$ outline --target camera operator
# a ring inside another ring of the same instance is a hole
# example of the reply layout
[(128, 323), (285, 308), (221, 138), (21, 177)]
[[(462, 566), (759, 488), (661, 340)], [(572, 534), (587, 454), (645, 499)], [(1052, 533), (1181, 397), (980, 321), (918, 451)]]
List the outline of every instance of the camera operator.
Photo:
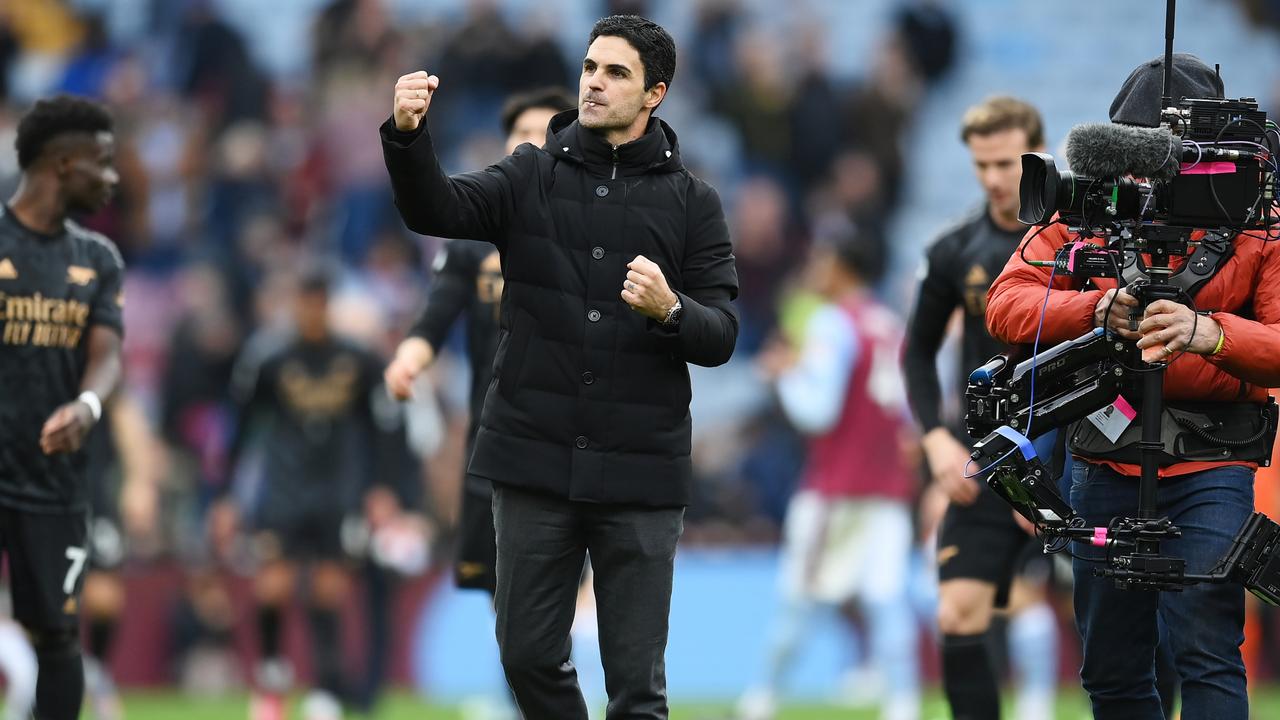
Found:
[[(1170, 361), (1163, 388), (1166, 403), (1199, 401), (1210, 418), (1227, 417), (1243, 403), (1264, 402), (1267, 388), (1280, 383), (1280, 267), (1279, 246), (1264, 241), (1262, 232), (1235, 234), (1232, 254), (1194, 295), (1194, 304), (1156, 300), (1131, 322), (1129, 313), (1141, 310), (1139, 301), (1107, 277), (1086, 285), (1069, 277), (1055, 277), (1045, 299), (1051, 270), (1027, 265), (1015, 252), (988, 293), (987, 322), (991, 335), (1010, 344), (1034, 341), (1043, 310), (1042, 346), (1070, 339), (1103, 325), (1115, 336), (1136, 342), (1146, 356)], [(1184, 717), (1244, 720), (1248, 717), (1245, 671), (1239, 647), (1243, 640), (1244, 598), (1240, 585), (1194, 585), (1181, 592), (1120, 591), (1112, 579), (1094, 577), (1093, 570), (1105, 553), (1090, 546), (1075, 559), (1075, 614), (1084, 645), (1082, 684), (1091, 697), (1094, 718), (1136, 720), (1163, 717), (1154, 682), (1153, 658), (1159, 641), (1168, 641), (1182, 685)], [(1177, 455), (1179, 444), (1166, 440), (1166, 459), (1160, 466), (1157, 517), (1167, 517), (1182, 531), (1181, 538), (1162, 542), (1162, 553), (1186, 559), (1188, 573), (1208, 573), (1231, 546), (1234, 533), (1252, 512), (1254, 463), (1231, 459), (1190, 462)], [(1075, 458), (1069, 502), (1090, 526), (1106, 526), (1114, 516), (1132, 516), (1137, 509), (1140, 470), (1128, 430), (1114, 443), (1084, 420), (1071, 428), (1071, 450)], [(1155, 59), (1133, 70), (1109, 109), (1111, 122), (1148, 127), (1159, 126), (1163, 59)], [(1221, 78), (1194, 55), (1175, 55), (1173, 65), (1171, 98), (1224, 98)], [(1032, 259), (1048, 258), (1065, 243), (1077, 239), (1056, 223), (1028, 240), (1025, 255)], [(1169, 262), (1176, 272), (1185, 262), (1178, 256)]]
[(963, 390), (968, 372), (1005, 348), (986, 333), (984, 314), (988, 286), (1023, 236), (1025, 227), (1018, 219), (1022, 153), (1044, 149), (1043, 125), (1039, 112), (1026, 102), (1010, 97), (992, 97), (970, 108), (962, 119), (960, 137), (968, 149), (986, 201), (931, 244), (902, 355), (910, 405), (923, 433), (923, 445), (935, 487), (950, 499), (938, 536), (939, 607), (938, 622), (942, 638), (942, 676), (947, 701), (956, 720), (999, 718), (999, 689), (988, 647), (988, 633), (997, 607), (1010, 609), (1013, 657), (1022, 683), (1019, 694), (1019, 716), (1025, 718), (1051, 716), (1056, 669), (1057, 626), (1044, 596), (1044, 582), (1033, 579), (1033, 570), (1045, 568), (1038, 544), (1017, 525), (1008, 506), (979, 482), (963, 475), (971, 450), (956, 437), (966, 437), (962, 427), (945, 423), (937, 360), (950, 318), (957, 309), (964, 308), (959, 386)]

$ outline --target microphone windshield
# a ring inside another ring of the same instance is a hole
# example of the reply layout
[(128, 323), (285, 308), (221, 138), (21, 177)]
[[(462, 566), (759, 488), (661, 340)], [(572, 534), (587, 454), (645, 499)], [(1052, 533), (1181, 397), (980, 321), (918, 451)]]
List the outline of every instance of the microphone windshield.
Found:
[(1127, 175), (1154, 180), (1168, 180), (1177, 175), (1181, 160), (1181, 142), (1165, 128), (1149, 128), (1107, 123), (1086, 123), (1071, 128), (1066, 141), (1066, 156), (1073, 173), (1094, 178), (1109, 178)]

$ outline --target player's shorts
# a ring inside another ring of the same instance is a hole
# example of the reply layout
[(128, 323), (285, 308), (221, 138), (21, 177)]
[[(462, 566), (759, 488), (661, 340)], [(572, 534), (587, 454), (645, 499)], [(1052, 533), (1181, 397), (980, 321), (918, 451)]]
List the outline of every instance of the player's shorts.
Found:
[(78, 628), (79, 595), (83, 585), (84, 572), (90, 550), (87, 544), (87, 518), (85, 513), (47, 514), (22, 511), (0, 507), (0, 552), (9, 567), (13, 618), (30, 630), (40, 632), (73, 631)]
[(940, 582), (957, 579), (973, 579), (995, 584), (997, 591), (995, 603), (997, 607), (1006, 607), (1013, 578), (1018, 575), (1043, 573), (1044, 560), (1040, 543), (1026, 532), (1014, 521), (1011, 507), (986, 486), (982, 485), (978, 498), (972, 505), (950, 504), (939, 529), (937, 557)]
[(496, 543), (491, 494), (464, 488), (458, 531), (457, 552), (454, 567), (455, 582), (458, 588), (484, 590), (493, 595), (496, 587)]
[(260, 562), (285, 560), (290, 561), (348, 561), (351, 556), (347, 551), (344, 541), (344, 529), (347, 525), (348, 515), (339, 509), (325, 509), (272, 507), (259, 512), (253, 537), (254, 557)]
[[(120, 512), (121, 479), (118, 472), (112, 471), (90, 472), (90, 510), (89, 541), (91, 550), (89, 563), (92, 570), (109, 572), (118, 569), (123, 563), (127, 549)], [(102, 454), (110, 454), (110, 443), (101, 439), (105, 436), (96, 435)]]
[(910, 511), (904, 502), (878, 498), (827, 498), (815, 492), (802, 490), (790, 500), (784, 526), (784, 542), (780, 580), (784, 597), (837, 604), (856, 598), (872, 601), (883, 601), (906, 595), (913, 537)]

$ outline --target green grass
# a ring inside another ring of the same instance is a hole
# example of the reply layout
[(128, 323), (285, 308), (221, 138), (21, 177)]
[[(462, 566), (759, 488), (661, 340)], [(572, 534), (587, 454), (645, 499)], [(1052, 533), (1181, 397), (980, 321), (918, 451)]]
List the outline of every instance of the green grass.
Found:
[[(132, 692), (125, 696), (126, 720), (241, 720), (246, 718), (247, 699), (240, 695), (212, 698), (190, 698), (171, 692)], [(377, 714), (370, 717), (379, 720), (463, 720), (463, 716), (456, 708), (430, 704), (408, 693), (398, 692), (387, 695)], [(847, 708), (815, 705), (794, 705), (780, 712), (777, 720), (873, 720), (878, 716), (874, 710), (851, 710)], [(672, 707), (671, 720), (727, 720), (731, 717), (731, 704), (678, 704)], [(1088, 717), (1086, 701), (1080, 691), (1067, 689), (1060, 695), (1057, 711), (1057, 720), (1083, 720)], [(1259, 692), (1253, 697), (1253, 718), (1280, 718), (1280, 687), (1273, 686)], [(922, 720), (948, 720), (949, 716), (939, 696), (934, 692), (928, 698)], [(290, 720), (297, 720), (296, 711)]]

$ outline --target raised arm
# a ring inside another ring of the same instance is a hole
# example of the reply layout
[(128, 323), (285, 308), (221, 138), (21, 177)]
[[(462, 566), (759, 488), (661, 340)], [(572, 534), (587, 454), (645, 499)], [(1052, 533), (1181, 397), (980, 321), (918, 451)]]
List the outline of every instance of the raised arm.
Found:
[(522, 148), (497, 164), (480, 171), (447, 176), (440, 165), (424, 120), (433, 95), (439, 84), (438, 77), (419, 71), (400, 77), (395, 88), (393, 115), (380, 128), (384, 158), (391, 181), (396, 205), (407, 227), (415, 232), (443, 237), (477, 239), (500, 243), (514, 204), (513, 188), (525, 176), (533, 161), (531, 146)]

